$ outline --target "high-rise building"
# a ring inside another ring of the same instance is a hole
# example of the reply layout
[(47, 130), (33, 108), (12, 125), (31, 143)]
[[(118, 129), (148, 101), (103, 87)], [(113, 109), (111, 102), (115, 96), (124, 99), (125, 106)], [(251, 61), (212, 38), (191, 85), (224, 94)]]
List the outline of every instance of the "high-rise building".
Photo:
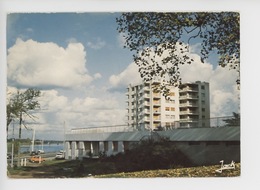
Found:
[(180, 127), (210, 127), (210, 109), (209, 88), (209, 83), (205, 82), (196, 81), (195, 83), (185, 83), (180, 85), (179, 88), (179, 103)]
[(206, 126), (207, 123), (198, 120), (203, 119), (209, 118), (209, 84), (204, 82), (186, 83), (181, 85), (180, 89), (175, 87), (167, 87), (170, 89), (169, 94), (169, 99), (167, 99), (160, 93), (154, 90), (156, 86), (160, 84), (160, 82), (155, 81), (151, 82), (143, 82), (142, 84), (138, 84), (134, 85), (130, 84), (127, 89), (127, 117), (128, 125), (139, 130), (147, 129), (152, 130), (168, 129), (172, 128), (185, 127), (193, 127)]

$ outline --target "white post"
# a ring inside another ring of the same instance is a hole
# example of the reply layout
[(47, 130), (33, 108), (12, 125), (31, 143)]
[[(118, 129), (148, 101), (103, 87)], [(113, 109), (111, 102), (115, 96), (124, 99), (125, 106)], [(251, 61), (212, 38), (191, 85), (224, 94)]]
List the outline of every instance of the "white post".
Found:
[(43, 150), (44, 138), (42, 141), (42, 152)]
[(65, 145), (65, 159), (69, 159), (69, 156), (71, 156), (71, 147), (69, 142), (66, 142)]
[(71, 158), (72, 160), (76, 159), (76, 143), (77, 142), (73, 141), (71, 147)]
[(124, 152), (124, 146), (123, 141), (118, 141), (118, 152)]
[(13, 165), (14, 161), (13, 163), (14, 159), (14, 137), (12, 140), (12, 148), (11, 161), (11, 168), (13, 168), (14, 164)]
[(28, 159), (24, 158), (24, 166), (28, 165), (27, 164), (27, 160)]
[(32, 142), (32, 150), (30, 151), (34, 151), (34, 147), (35, 135), (35, 129), (33, 129), (33, 133)]
[(99, 142), (100, 152), (102, 152), (103, 154), (104, 150), (104, 142), (102, 141)]
[(113, 154), (113, 145), (112, 141), (108, 141), (108, 148), (107, 155), (109, 156)]
[(41, 155), (39, 158), (39, 165), (41, 162)]
[(23, 166), (23, 159), (21, 159), (21, 166)]
[(90, 143), (90, 151), (92, 155), (93, 153), (93, 145), (91, 141)]

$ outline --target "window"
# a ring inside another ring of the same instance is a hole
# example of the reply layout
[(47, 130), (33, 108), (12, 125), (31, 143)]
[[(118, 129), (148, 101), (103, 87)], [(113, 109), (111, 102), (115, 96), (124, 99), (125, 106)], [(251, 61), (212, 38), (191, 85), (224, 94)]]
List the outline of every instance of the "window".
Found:
[(205, 88), (204, 84), (203, 86), (202, 84), (201, 89), (204, 90)]
[(170, 111), (170, 107), (165, 107), (165, 111)]
[(175, 107), (171, 107), (171, 111), (175, 111)]

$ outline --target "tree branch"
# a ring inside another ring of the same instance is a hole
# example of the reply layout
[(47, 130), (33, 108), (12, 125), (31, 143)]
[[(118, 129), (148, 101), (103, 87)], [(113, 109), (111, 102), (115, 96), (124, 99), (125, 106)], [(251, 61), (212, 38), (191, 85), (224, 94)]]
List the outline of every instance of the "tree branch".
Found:
[[(201, 32), (201, 25), (199, 28), (199, 33), (198, 31), (197, 35), (191, 36), (188, 40), (188, 45), (190, 42), (191, 38), (195, 38), (199, 36)], [(197, 28), (198, 28), (198, 27), (197, 26)]]

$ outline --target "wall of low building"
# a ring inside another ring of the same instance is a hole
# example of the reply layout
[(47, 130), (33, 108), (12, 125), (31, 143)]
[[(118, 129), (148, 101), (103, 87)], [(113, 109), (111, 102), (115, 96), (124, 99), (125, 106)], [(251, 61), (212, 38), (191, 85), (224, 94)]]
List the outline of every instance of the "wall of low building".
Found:
[(81, 159), (90, 156), (99, 156), (99, 154), (105, 152), (107, 156), (114, 155), (131, 148), (131, 144), (138, 142), (147, 138), (159, 139), (162, 137), (166, 137), (196, 164), (198, 165), (219, 164), (219, 161), (224, 160), (224, 163), (230, 163), (231, 161), (240, 162), (240, 127), (223, 127), (221, 128), (203, 128), (181, 129), (154, 132), (144, 131), (127, 132), (105, 133), (100, 133), (96, 134), (88, 133), (67, 134), (66, 138), (65, 157), (67, 159)]
[(224, 160), (225, 163), (229, 163), (233, 160), (235, 162), (240, 162), (240, 146), (239, 141), (230, 141), (226, 142), (220, 141), (209, 141), (205, 142), (195, 141), (190, 141), (188, 142), (174, 142), (178, 149), (182, 151), (194, 164), (199, 165), (212, 165), (219, 164), (220, 160)]
[[(240, 162), (240, 145), (239, 141), (195, 141), (182, 141), (184, 142), (178, 141), (180, 142), (173, 142), (173, 144), (182, 152), (196, 165), (214, 165), (218, 164), (222, 159), (226, 163), (230, 163), (231, 161)], [(98, 157), (100, 153), (104, 153), (108, 156), (115, 155), (119, 153), (122, 153), (131, 148), (132, 143), (133, 144), (137, 142), (110, 141), (106, 142), (66, 142), (66, 159), (82, 159), (89, 156)]]

